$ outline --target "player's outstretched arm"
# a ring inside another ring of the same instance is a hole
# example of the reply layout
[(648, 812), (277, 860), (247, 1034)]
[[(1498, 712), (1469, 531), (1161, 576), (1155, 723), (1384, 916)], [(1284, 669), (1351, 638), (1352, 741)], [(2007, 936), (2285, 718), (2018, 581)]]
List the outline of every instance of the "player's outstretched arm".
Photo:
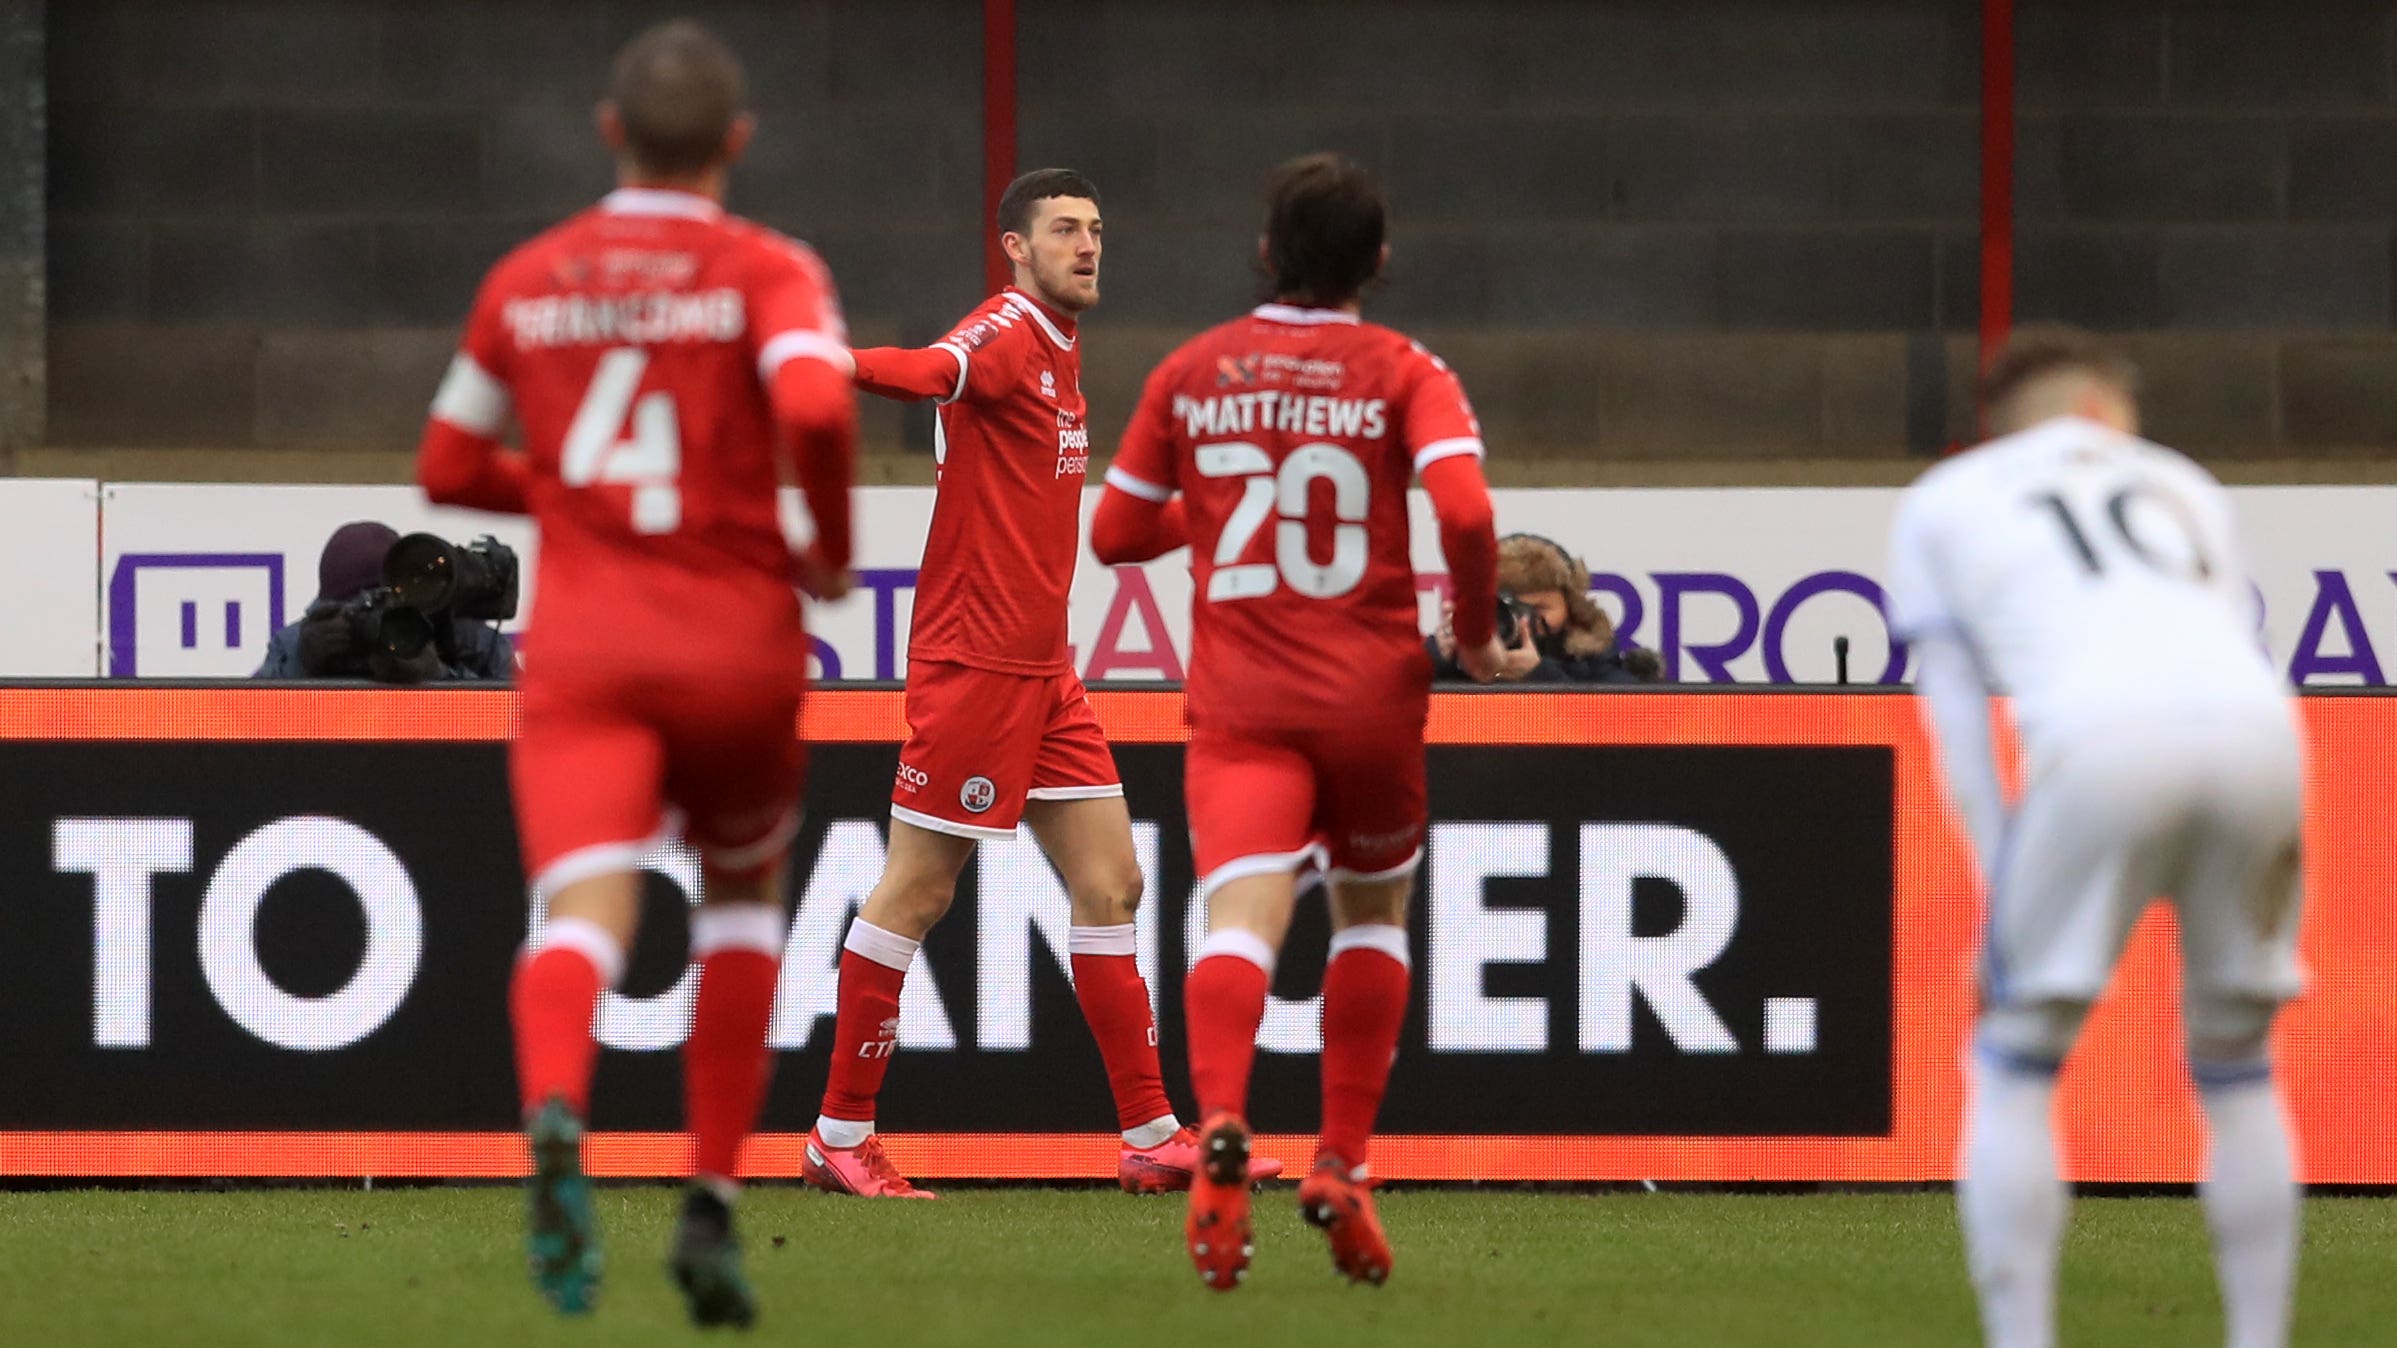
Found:
[(1161, 501), (1126, 490), (1111, 479), (1092, 520), (1091, 550), (1101, 562), (1111, 565), (1137, 564), (1159, 557), (1188, 544), (1184, 501), (1177, 495)]
[(436, 503), (506, 513), (528, 514), (528, 465), (521, 455), (507, 449), (497, 438), (503, 431), (513, 403), (505, 387), (470, 356), (462, 353), (455, 357), (434, 402), (418, 453), (417, 478), (428, 499)]
[(820, 598), (837, 598), (848, 589), (847, 574), (853, 555), (852, 497), (856, 428), (855, 400), (847, 377), (829, 362), (815, 359), (791, 359), (776, 369), (769, 394), (781, 440), (816, 527), (815, 537), (801, 563), (804, 582)]
[(964, 394), (967, 380), (967, 362), (957, 351), (943, 344), (924, 348), (885, 347), (853, 350), (856, 386), (881, 396), (910, 402), (928, 399), (951, 400)]
[(1915, 687), (1922, 700), (1923, 714), (1937, 741), (1939, 757), (1984, 876), (1988, 876), (2004, 826), (2005, 804), (1996, 766), (1991, 727), (1990, 691), (1968, 646), (1953, 633), (1941, 630), (1912, 637), (1916, 661)]

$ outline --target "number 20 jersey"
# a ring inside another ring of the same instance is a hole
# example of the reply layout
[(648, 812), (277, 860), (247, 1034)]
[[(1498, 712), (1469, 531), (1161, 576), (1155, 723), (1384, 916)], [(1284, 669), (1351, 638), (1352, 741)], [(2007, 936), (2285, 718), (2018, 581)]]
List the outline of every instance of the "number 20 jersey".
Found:
[(2238, 545), (2229, 495), (2208, 472), (2176, 452), (2090, 421), (2061, 417), (1959, 454), (1924, 474), (1902, 499), (1893, 528), (1887, 602), (1893, 631), (1902, 640), (1942, 634), (1965, 642), (1994, 691), (2012, 696), (2013, 714), (2034, 768), (2082, 734), (2104, 731), (2127, 719), (2251, 717), (2286, 722), (2288, 690), (2263, 651), (2254, 592)]
[(1112, 487), (1155, 501), (1182, 494), (1193, 563), (1192, 656), (1186, 685), (1191, 725), (1303, 727), (1422, 721), (1430, 670), (1419, 626), (1407, 493), (1413, 474), (1444, 456), (1482, 453), (1479, 426), (1458, 379), (1440, 360), (1402, 334), (1342, 311), (1267, 305), (1191, 339), (1152, 373), (1107, 479)]
[(829, 272), (807, 247), (681, 192), (622, 190), (523, 245), (493, 268), (475, 302), (461, 351), (511, 396), (530, 473), (528, 505), (540, 528), (539, 584), (525, 642), (527, 675), (556, 667), (730, 670), (783, 667), (803, 676), (807, 650), (776, 503), (780, 450), (766, 385), (783, 360), (837, 356), (847, 334)]

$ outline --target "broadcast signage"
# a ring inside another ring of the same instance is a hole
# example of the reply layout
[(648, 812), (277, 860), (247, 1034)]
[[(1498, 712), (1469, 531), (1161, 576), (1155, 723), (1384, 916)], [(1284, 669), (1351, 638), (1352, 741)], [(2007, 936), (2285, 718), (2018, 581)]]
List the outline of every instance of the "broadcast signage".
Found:
[[(1908, 699), (1871, 694), (1441, 695), (1430, 749), (1434, 824), (1411, 918), (1416, 986), (1375, 1160), (1393, 1178), (1940, 1180), (1952, 1175), (1976, 908)], [(505, 794), (504, 747), (514, 708), (506, 693), (120, 688), (0, 691), (0, 957), (22, 962), (0, 986), (0, 1018), (18, 1044), (0, 1106), (0, 1175), (504, 1175), (521, 1170), (505, 1026), (505, 977), (528, 920)], [(1028, 837), (982, 848), (960, 900), (910, 977), (882, 1124), (901, 1163), (925, 1177), (1099, 1175), (1113, 1166), (1104, 1075), (1070, 993), (1062, 889)], [(2372, 816), (2397, 702), (2326, 697), (2306, 702), (2317, 766), (2307, 945), (2316, 980), (2282, 1035), (2310, 1180), (2397, 1183), (2397, 1145), (2365, 1101), (2388, 1098), (2393, 1027), (2372, 1012), (2397, 965), (2391, 920), (2366, 901), (2386, 888), (2388, 858), (2352, 821)], [(896, 693), (823, 691), (808, 706), (812, 792), (771, 1039), (782, 1053), (753, 1169), (788, 1176), (823, 1079), (840, 937), (881, 865), (883, 808), (901, 726)], [(2178, 1078), (2167, 922), (2152, 920), (2065, 1082), (2069, 1168), (2081, 1179), (2186, 1180), (2200, 1161), (2193, 1107)], [(644, 950), (602, 1011), (593, 1165), (607, 1174), (672, 1174), (682, 1040), (695, 976), (683, 963), (683, 903), (697, 876), (687, 853), (656, 853)], [(1139, 930), (1173, 1091), (1186, 1109), (1178, 978), (1199, 932), (1180, 798), (1180, 699), (1171, 692), (1100, 692), (1093, 698), (1117, 745), (1150, 892)], [(1261, 1033), (1255, 1112), (1269, 1149), (1303, 1162), (1314, 1121), (1323, 917), (1306, 906)]]

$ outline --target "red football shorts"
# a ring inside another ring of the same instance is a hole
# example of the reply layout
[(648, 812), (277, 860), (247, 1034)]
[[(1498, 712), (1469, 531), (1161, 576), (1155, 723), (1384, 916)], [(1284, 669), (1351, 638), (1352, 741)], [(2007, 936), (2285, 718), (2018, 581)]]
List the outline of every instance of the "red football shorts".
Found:
[(1418, 865), (1427, 818), (1425, 759), (1420, 722), (1317, 729), (1196, 728), (1185, 758), (1185, 795), (1196, 871), (1202, 895), (1231, 879), (1324, 864), (1334, 880), (1398, 878)]
[(805, 760), (796, 724), (804, 684), (789, 677), (573, 673), (527, 677), (521, 681), (521, 726), (510, 756), (511, 781), (526, 871), (535, 886), (551, 892), (575, 880), (635, 867), (639, 856), (670, 832), (669, 813), (680, 814), (684, 839), (699, 853), (708, 873), (729, 878), (755, 875), (776, 862), (796, 831)]
[(1072, 672), (1042, 676), (1009, 675), (951, 663), (909, 661), (905, 698), (909, 737), (900, 754), (892, 800), (892, 819), (951, 835), (999, 841), (1013, 836), (1027, 800), (1069, 800), (1123, 795), (1119, 772), (1079, 677)]

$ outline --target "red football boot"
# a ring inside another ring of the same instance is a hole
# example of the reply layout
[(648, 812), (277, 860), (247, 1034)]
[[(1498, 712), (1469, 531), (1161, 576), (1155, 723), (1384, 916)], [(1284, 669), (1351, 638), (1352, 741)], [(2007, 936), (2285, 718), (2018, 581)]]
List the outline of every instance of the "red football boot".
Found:
[(1199, 1160), (1191, 1179), (1185, 1227), (1186, 1242), (1195, 1267), (1208, 1288), (1230, 1291), (1243, 1281), (1254, 1250), (1250, 1217), (1250, 1133), (1242, 1119), (1228, 1113), (1212, 1116), (1196, 1138)]
[(835, 1148), (825, 1143), (817, 1132), (811, 1129), (803, 1149), (801, 1176), (808, 1184), (830, 1193), (875, 1198), (936, 1199), (935, 1193), (914, 1187), (887, 1157), (875, 1135), (869, 1135), (855, 1148)]
[[(1199, 1134), (1187, 1124), (1163, 1142), (1144, 1150), (1125, 1144), (1119, 1155), (1118, 1182), (1126, 1192), (1141, 1194), (1180, 1192), (1190, 1188), (1199, 1165)], [(1251, 1184), (1278, 1177), (1284, 1168), (1282, 1162), (1268, 1157), (1251, 1156), (1247, 1164), (1247, 1178)]]
[(1349, 1280), (1379, 1286), (1387, 1280), (1393, 1261), (1391, 1248), (1374, 1210), (1367, 1181), (1352, 1177), (1352, 1167), (1336, 1156), (1323, 1153), (1297, 1192), (1303, 1219), (1325, 1232), (1336, 1269)]

